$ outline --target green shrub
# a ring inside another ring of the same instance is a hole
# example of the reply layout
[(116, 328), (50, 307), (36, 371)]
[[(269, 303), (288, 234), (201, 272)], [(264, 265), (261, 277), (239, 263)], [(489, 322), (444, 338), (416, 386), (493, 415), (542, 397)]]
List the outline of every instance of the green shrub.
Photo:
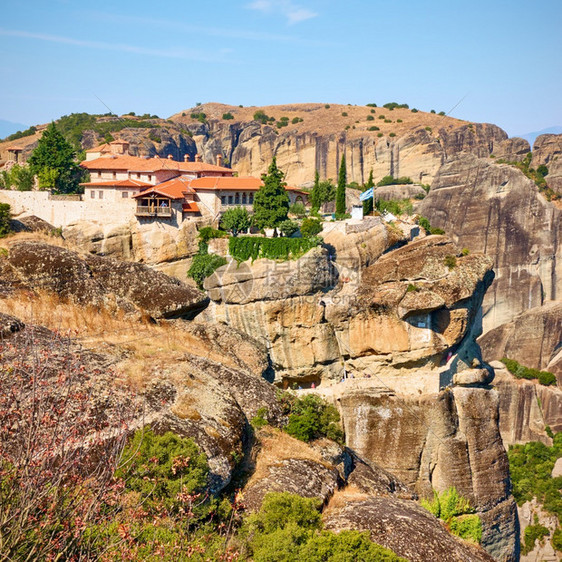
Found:
[(348, 113), (346, 112), (342, 112), (342, 116), (347, 117), (348, 115)]
[(299, 226), (297, 222), (288, 219), (283, 221), (279, 224), (278, 229), (282, 232), (285, 237), (290, 237), (299, 230)]
[(445, 231), (443, 229), (435, 227), (432, 227), (429, 233), (433, 235), (444, 235), (445, 233)]
[(302, 222), (300, 230), (303, 237), (311, 237), (315, 236), (321, 232), (323, 228), (320, 220), (315, 218), (307, 217)]
[(450, 270), (454, 269), (457, 265), (457, 260), (456, 256), (452, 255), (447, 255), (444, 260), (444, 262), (445, 266), (449, 268)]
[(383, 107), (393, 111), (396, 108), (403, 108), (407, 109), (409, 108), (408, 104), (399, 104), (396, 102), (390, 102), (383, 105)]
[(383, 133), (379, 133), (378, 132), (377, 137), (379, 137), (379, 138), (384, 136)]
[(393, 132), (392, 131), (389, 135), (389, 137), (394, 137), (397, 135)]
[(385, 119), (384, 122), (387, 123), (392, 123), (392, 120), (388, 119)]
[(149, 139), (157, 143), (161, 143), (161, 137), (152, 131), (150, 131), (149, 134)]
[(289, 416), (289, 421), (285, 429), (287, 433), (300, 440), (307, 442), (322, 437), (327, 437), (339, 443), (343, 444), (343, 432), (339, 425), (340, 416), (335, 407), (327, 404), (317, 395), (306, 395), (301, 399), (297, 399), (292, 405), (291, 413)]
[(411, 178), (407, 177), (402, 177), (396, 178), (391, 175), (387, 175), (382, 178), (377, 184), (377, 187), (389, 185), (397, 185), (412, 184), (413, 182)]
[(429, 221), (426, 217), (420, 216), (418, 219), (418, 223), (420, 227), (422, 227), (425, 231), (429, 233), (431, 226)]
[(252, 418), (250, 423), (255, 429), (259, 429), (269, 424), (267, 417), (268, 411), (266, 407), (262, 407), (257, 410), (256, 415)]
[(407, 288), (407, 292), (416, 292), (420, 290), (420, 288), (414, 284), (409, 283)]
[(436, 112), (433, 108), (432, 110), (431, 108), (430, 113), (435, 114)]
[(222, 229), (230, 232), (234, 235), (247, 231), (250, 227), (251, 221), (250, 216), (246, 208), (238, 206), (240, 207), (234, 207), (229, 209), (222, 215), (220, 224)]
[(330, 107), (330, 105), (329, 104), (325, 104), (325, 109), (329, 109)]
[(274, 117), (272, 117), (268, 116), (263, 110), (259, 110), (254, 113), (253, 119), (263, 124), (265, 124), (276, 121)]
[(222, 115), (222, 119), (225, 120), (230, 120), (234, 119), (234, 117), (231, 112), (227, 112)]
[(470, 254), (470, 250), (466, 247), (462, 249), (461, 254), (464, 256), (468, 256)]
[(443, 111), (442, 111), (440, 112), (439, 113), (440, 116), (444, 116), (447, 114)]
[(548, 528), (540, 524), (539, 525), (535, 520), (535, 524), (526, 527), (524, 533), (524, 538), (523, 542), (521, 546), (521, 553), (525, 555), (529, 554), (534, 548), (537, 540), (541, 541), (546, 537), (550, 535), (550, 532)]
[(479, 544), (482, 537), (482, 523), (480, 517), (474, 513), (469, 501), (458, 493), (454, 486), (439, 494), (434, 491), (434, 496), (431, 502), (424, 499), (421, 500), (421, 505), (435, 516), (445, 521), (452, 533), (465, 539)]
[(286, 260), (300, 257), (308, 251), (320, 243), (320, 239), (315, 237), (305, 238), (276, 238), (254, 237), (231, 237), (229, 241), (229, 254), (239, 262), (245, 261), (251, 258), (253, 260), (260, 258)]
[(411, 110), (412, 113), (417, 113), (418, 111), (418, 109), (414, 108), (412, 109)]
[(373, 115), (368, 115), (366, 119), (368, 120), (366, 121), (373, 121), (374, 119)]
[(426, 126), (425, 129), (426, 131), (431, 132), (432, 132), (432, 128), (428, 126)]
[(202, 123), (205, 123), (206, 121), (206, 114), (203, 112), (193, 112), (195, 113), (191, 113), (191, 118), (196, 120)]
[(298, 217), (304, 217), (306, 214), (306, 208), (303, 203), (299, 202), (296, 202), (289, 207), (289, 213)]
[(294, 117), (291, 122), (293, 124), (297, 124), (304, 121), (305, 120), (299, 117)]
[(549, 172), (547, 166), (543, 164), (542, 164), (538, 166), (536, 172), (542, 176), (545, 177)]
[(404, 121), (401, 119), (397, 119), (396, 123), (397, 121), (397, 123), (401, 123)]
[(194, 256), (190, 267), (187, 273), (188, 276), (195, 280), (199, 288), (203, 288), (204, 279), (208, 277), (214, 273), (216, 269), (226, 264), (227, 260), (223, 257), (218, 255), (201, 253)]
[(553, 373), (523, 366), (515, 360), (504, 357), (501, 361), (506, 365), (507, 370), (511, 372), (515, 377), (530, 380), (538, 379), (539, 383), (546, 386), (552, 385), (556, 385), (556, 377)]
[(413, 205), (409, 199), (399, 200), (388, 200), (378, 199), (375, 204), (378, 211), (382, 213), (387, 212), (392, 214), (396, 216), (405, 215), (403, 214), (410, 215), (413, 213)]
[(378, 118), (384, 120), (385, 118), (385, 116), (381, 114), (381, 115), (378, 116)]
[(192, 439), (182, 438), (171, 432), (167, 432), (162, 435), (157, 435), (147, 426), (142, 430), (138, 430), (124, 451), (122, 457), (122, 467), (116, 472), (116, 477), (124, 479), (127, 490), (138, 492), (142, 498), (146, 498), (145, 507), (155, 507), (159, 502), (163, 502), (167, 509), (176, 512), (181, 504), (178, 499), (179, 492), (195, 494), (204, 492), (207, 486), (209, 470), (206, 457), (199, 449)]
[(375, 126), (371, 126), (367, 129), (370, 131), (379, 131), (380, 129), (379, 127)]
[(369, 103), (365, 105), (368, 107), (376, 108), (377, 106), (377, 104), (375, 103)]
[(209, 226), (200, 228), (199, 233), (199, 237), (201, 241), (206, 243), (210, 240), (216, 238), (220, 238), (228, 236), (228, 234), (221, 230), (214, 229)]
[(12, 232), (11, 223), (11, 208), (9, 204), (5, 203), (0, 203), (0, 237), (4, 237), (8, 235)]

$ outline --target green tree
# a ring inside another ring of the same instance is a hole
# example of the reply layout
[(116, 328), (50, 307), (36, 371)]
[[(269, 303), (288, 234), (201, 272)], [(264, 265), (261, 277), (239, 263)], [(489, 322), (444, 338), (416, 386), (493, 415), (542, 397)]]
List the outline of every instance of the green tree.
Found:
[(221, 219), (221, 228), (230, 232), (235, 236), (241, 232), (246, 232), (250, 226), (250, 216), (246, 208), (240, 207), (236, 207), (227, 210), (223, 215)]
[(317, 219), (311, 217), (307, 217), (302, 221), (301, 228), (301, 233), (303, 237), (309, 237), (314, 236), (320, 233), (323, 229), (321, 221)]
[(17, 164), (11, 168), (10, 172), (11, 184), (19, 191), (31, 191), (33, 187), (34, 181), (34, 175), (28, 166), (21, 166)]
[(56, 187), (56, 180), (58, 176), (58, 170), (46, 167), (39, 171), (38, 175), (39, 187), (40, 190), (54, 190)]
[(73, 193), (78, 192), (80, 188), (79, 183), (82, 175), (82, 171), (75, 160), (76, 153), (73, 147), (63, 136), (54, 123), (51, 123), (44, 132), (35, 149), (28, 160), (28, 163), (33, 174), (39, 174), (46, 168), (57, 171), (58, 175), (55, 181), (55, 191), (62, 193)]
[(314, 183), (310, 198), (311, 200), (312, 213), (317, 213), (319, 210), (322, 203), (320, 195), (320, 185), (319, 174), (318, 170), (315, 171)]
[(9, 204), (4, 203), (0, 203), (0, 237), (3, 237), (11, 233), (11, 223), (10, 225), (11, 217), (11, 212), (10, 214), (11, 209)]
[(344, 215), (346, 212), (346, 188), (347, 180), (346, 163), (345, 154), (342, 155), (341, 163), (338, 176), (338, 181), (336, 195), (336, 215)]
[[(374, 196), (362, 202), (363, 204), (363, 212), (365, 216), (372, 212), (373, 208), (373, 202)], [(364, 191), (374, 187), (373, 170), (371, 169), (367, 182), (364, 186)]]
[(284, 175), (282, 171), (277, 167), (276, 158), (274, 157), (266, 175), (262, 175), (263, 186), (257, 192), (254, 198), (253, 210), (254, 208), (253, 225), (260, 229), (267, 228), (274, 228), (280, 223), (288, 218), (288, 214), (290, 202), (289, 197), (285, 189)]
[(289, 219), (284, 221), (279, 224), (279, 229), (285, 237), (290, 237), (299, 230), (299, 226), (297, 222), (296, 222)]

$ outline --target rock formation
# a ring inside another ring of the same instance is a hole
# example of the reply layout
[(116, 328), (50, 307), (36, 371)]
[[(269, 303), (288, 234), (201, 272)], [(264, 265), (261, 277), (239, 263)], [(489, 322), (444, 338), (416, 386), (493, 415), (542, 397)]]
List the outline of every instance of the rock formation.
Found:
[(444, 229), (460, 247), (466, 247), (472, 252), (481, 252), (493, 258), (496, 279), (485, 297), (483, 307), (483, 328), (487, 331), (509, 321), (526, 310), (541, 305), (544, 300), (558, 300), (562, 292), (562, 276), (560, 268), (562, 253), (562, 211), (543, 197), (534, 183), (512, 166), (495, 164), (491, 161), (468, 156), (447, 162), (441, 168), (428, 195), (421, 203), (419, 211), (430, 220), (432, 226)]
[(546, 134), (548, 135), (540, 135), (535, 141), (533, 148), (531, 166), (536, 169), (541, 165), (546, 165), (548, 169), (548, 173), (546, 179), (548, 186), (561, 196), (562, 194), (562, 135)]
[(486, 333), (478, 340), (484, 357), (487, 361), (500, 360), (504, 357), (516, 360), (520, 363), (528, 367), (552, 372), (556, 374), (560, 385), (562, 386), (562, 302), (546, 302), (543, 306), (530, 309), (517, 317), (512, 321), (497, 327)]
[(7, 256), (3, 257), (0, 264), (1, 270), (0, 274), (3, 291), (18, 289), (38, 289), (52, 291), (64, 298), (69, 298), (78, 303), (120, 309), (130, 313), (139, 313), (158, 318), (196, 315), (207, 305), (208, 299), (202, 292), (141, 264), (114, 260), (89, 254), (83, 256), (64, 248), (34, 241), (10, 243)]

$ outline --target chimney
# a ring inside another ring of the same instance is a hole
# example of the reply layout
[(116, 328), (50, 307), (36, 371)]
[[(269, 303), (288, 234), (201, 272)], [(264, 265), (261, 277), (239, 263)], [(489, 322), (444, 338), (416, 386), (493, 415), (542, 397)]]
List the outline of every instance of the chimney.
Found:
[(184, 162), (190, 162), (190, 157), (187, 153), (184, 157)]
[(202, 155), (198, 154), (196, 154), (195, 159), (196, 162), (202, 162)]
[(173, 160), (173, 155), (169, 154), (171, 155), (168, 155), (168, 159), (171, 160)]
[(218, 166), (222, 166), (222, 161), (223, 157), (222, 154), (218, 154), (216, 158), (216, 165)]

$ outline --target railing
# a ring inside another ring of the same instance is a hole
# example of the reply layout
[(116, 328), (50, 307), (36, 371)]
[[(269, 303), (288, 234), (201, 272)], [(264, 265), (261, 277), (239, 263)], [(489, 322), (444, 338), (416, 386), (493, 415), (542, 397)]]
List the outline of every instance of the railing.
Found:
[(153, 206), (149, 206), (137, 205), (136, 212), (136, 216), (155, 217), (172, 217), (172, 209), (169, 207)]

